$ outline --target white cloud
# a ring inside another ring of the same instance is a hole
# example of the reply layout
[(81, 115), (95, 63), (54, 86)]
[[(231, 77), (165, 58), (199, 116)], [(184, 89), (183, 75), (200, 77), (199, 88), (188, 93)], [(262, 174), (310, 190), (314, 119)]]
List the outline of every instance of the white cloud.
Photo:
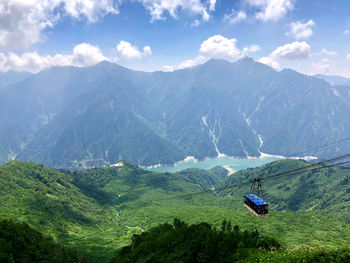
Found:
[(139, 51), (139, 50), (136, 46), (132, 46), (129, 42), (123, 40), (117, 45), (116, 49), (117, 51), (121, 56), (122, 58), (127, 60), (132, 59), (141, 59), (139, 58), (150, 56), (152, 53), (150, 46), (146, 46), (143, 48), (143, 52)]
[(55, 2), (64, 2), (65, 11), (71, 16), (76, 18), (85, 17), (87, 18), (89, 22), (96, 22), (99, 18), (104, 16), (107, 14), (118, 14), (119, 12), (117, 2), (119, 1), (109, 0), (55, 0)]
[(320, 61), (316, 63), (312, 63), (311, 66), (312, 70), (312, 74), (325, 74), (327, 75), (331, 73), (332, 72), (335, 65), (334, 64), (332, 61), (326, 58), (325, 58)]
[(202, 55), (200, 55), (193, 59), (185, 60), (185, 61), (176, 66), (172, 66), (168, 65), (163, 66), (163, 69), (166, 71), (172, 71), (186, 68), (193, 67), (197, 65), (202, 64), (208, 60), (209, 59)]
[(8, 70), (22, 71), (37, 72), (41, 70), (55, 66), (68, 66), (70, 65), (79, 67), (90, 66), (98, 63), (104, 60), (110, 60), (103, 55), (100, 49), (96, 46), (91, 45), (86, 43), (82, 43), (74, 47), (72, 54), (57, 54), (53, 56), (49, 55), (41, 55), (36, 52), (26, 52), (20, 55), (11, 52), (7, 54), (0, 53), (0, 71), (10, 71)]
[(200, 21), (196, 19), (191, 25), (191, 27), (198, 27), (200, 25)]
[(209, 13), (215, 10), (216, 0), (208, 0), (204, 3), (200, 0), (141, 0), (135, 0), (137, 1), (143, 4), (143, 5), (149, 12), (151, 16), (151, 21), (164, 20), (166, 17), (167, 12), (172, 18), (177, 18), (177, 12), (180, 10), (184, 11), (193, 15), (201, 15), (203, 21), (209, 21), (210, 17)]
[(331, 51), (326, 49), (322, 49), (321, 52), (322, 55), (329, 56), (337, 56), (338, 53), (335, 51)]
[(236, 47), (237, 40), (233, 38), (232, 39), (228, 39), (220, 35), (214, 35), (206, 40), (202, 43), (200, 48), (200, 52), (210, 57), (219, 58), (227, 58), (236, 59), (241, 57), (242, 56), (242, 52)]
[(202, 16), (202, 20), (206, 22), (209, 21), (210, 17), (210, 16), (206, 9), (204, 9), (203, 12)]
[(258, 60), (259, 62), (267, 65), (271, 67), (276, 70), (280, 70), (281, 68), (279, 63), (274, 58), (268, 57), (263, 57)]
[(143, 55), (147, 57), (147, 56), (151, 56), (152, 54), (151, 47), (149, 46), (144, 46), (143, 51)]
[(350, 53), (348, 55), (347, 53), (347, 58), (350, 62)]
[(346, 35), (348, 35), (350, 32), (349, 30), (344, 30), (343, 34)]
[(238, 59), (248, 55), (249, 53), (253, 53), (262, 49), (259, 45), (252, 45), (245, 47), (241, 50), (236, 46), (237, 40), (233, 38), (231, 39), (226, 38), (220, 35), (215, 35), (202, 42), (199, 51), (200, 55), (199, 55), (194, 59), (190, 59), (186, 60), (178, 65), (174, 66), (166, 65), (162, 67), (166, 71), (171, 71), (191, 67), (202, 64), (211, 58), (219, 58), (232, 60), (233, 59)]
[[(124, 1), (118, 0), (0, 0), (0, 48), (11, 50), (16, 49), (27, 48), (43, 40), (42, 30), (54, 27), (64, 16), (68, 16), (77, 19), (85, 18), (88, 23), (94, 23), (107, 14), (119, 14), (119, 5)], [(165, 19), (166, 12), (175, 19), (180, 9), (181, 10), (191, 15), (200, 15), (203, 21), (208, 21), (210, 18), (210, 13), (215, 10), (216, 0), (208, 0), (204, 2), (200, 0), (128, 0), (141, 3), (150, 13), (152, 21)]]
[[(75, 46), (72, 52), (67, 54), (41, 55), (36, 52), (25, 52), (19, 55), (12, 52), (6, 53), (0, 53), (0, 71), (5, 72), (10, 70), (19, 71), (27, 71), (36, 73), (44, 69), (56, 66), (71, 66), (82, 67), (91, 66), (105, 60), (114, 62), (115, 58), (110, 58), (105, 56), (99, 47), (86, 43), (82, 43)], [(126, 59), (139, 58), (147, 57), (152, 55), (152, 51), (150, 46), (144, 46), (143, 52), (139, 51), (136, 47), (132, 46), (129, 42), (122, 41), (118, 44), (117, 49), (122, 57)]]
[(76, 46), (73, 51), (72, 61), (72, 65), (77, 66), (82, 66), (80, 67), (93, 65), (104, 60), (108, 60), (102, 53), (102, 52), (99, 47), (91, 45), (86, 43), (83, 43)]
[(301, 42), (296, 41), (291, 43), (290, 43), (279, 47), (273, 51), (270, 55), (270, 57), (277, 58), (289, 59), (293, 59), (308, 58), (310, 53), (310, 47), (305, 41)]
[[(321, 74), (339, 76), (341, 76), (349, 78), (350, 76), (350, 72), (348, 68), (349, 67), (345, 67), (338, 64), (337, 61), (327, 58), (323, 58), (319, 61), (311, 64), (309, 68), (308, 74), (310, 75)], [(350, 55), (349, 58), (350, 60)]]
[(310, 54), (310, 46), (305, 42), (300, 42), (296, 41), (288, 44), (286, 44), (275, 49), (269, 56), (263, 57), (259, 59), (259, 62), (270, 66), (276, 70), (280, 70), (281, 68), (280, 64), (280, 60), (286, 59), (289, 60), (308, 58)]
[(245, 11), (238, 11), (232, 10), (232, 12), (231, 13), (227, 15), (226, 13), (224, 16), (224, 22), (227, 22), (231, 24), (236, 24), (247, 19), (247, 15)]
[(250, 5), (249, 6), (257, 8), (258, 10), (255, 14), (255, 18), (259, 20), (266, 21), (277, 21), (283, 17), (289, 12), (287, 11), (293, 10), (294, 6), (294, 0), (244, 0), (246, 4)]
[(298, 40), (308, 38), (313, 35), (312, 27), (313, 27), (316, 25), (314, 21), (313, 20), (309, 20), (309, 21), (305, 23), (299, 22), (301, 21), (291, 23), (290, 26), (290, 31), (285, 34), (293, 37)]
[(116, 4), (113, 0), (29, 0), (25, 1), (21, 0), (0, 0), (0, 47), (8, 49), (25, 48), (30, 46), (38, 42), (42, 39), (41, 33), (44, 29), (51, 28), (57, 23), (62, 16), (67, 15), (78, 19), (85, 17), (88, 22), (96, 22), (100, 17), (110, 13), (113, 14), (118, 14), (118, 8)]
[(250, 45), (249, 47), (245, 47), (242, 52), (243, 54), (247, 55), (249, 53), (253, 53), (257, 52), (261, 50), (261, 47), (258, 45)]
[(209, 0), (209, 10), (211, 11), (215, 11), (215, 7), (217, 0)]

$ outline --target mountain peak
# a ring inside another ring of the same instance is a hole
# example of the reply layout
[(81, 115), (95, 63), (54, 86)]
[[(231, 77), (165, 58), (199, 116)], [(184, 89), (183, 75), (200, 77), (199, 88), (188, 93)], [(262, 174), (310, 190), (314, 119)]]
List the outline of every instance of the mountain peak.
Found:
[(237, 62), (244, 63), (256, 63), (254, 59), (250, 57), (246, 56), (238, 60), (237, 61)]
[(228, 61), (223, 59), (212, 58), (205, 63), (202, 65), (212, 65), (214, 66), (228, 64), (232, 64)]

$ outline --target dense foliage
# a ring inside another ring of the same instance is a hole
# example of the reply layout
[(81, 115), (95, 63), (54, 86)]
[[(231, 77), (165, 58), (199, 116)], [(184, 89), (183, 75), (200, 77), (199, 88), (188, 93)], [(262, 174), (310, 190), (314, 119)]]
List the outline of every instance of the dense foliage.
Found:
[(249, 262), (273, 262), (277, 263), (281, 262), (292, 263), (308, 262), (317, 263), (323, 262), (328, 263), (350, 262), (350, 249), (343, 248), (336, 250), (331, 250), (307, 248), (302, 248), (295, 250), (281, 249), (279, 244), (275, 239), (263, 236), (256, 230), (252, 231), (241, 231), (237, 225), (232, 227), (231, 222), (223, 221), (220, 230), (219, 230), (204, 222), (197, 224), (189, 225), (179, 219), (175, 219), (173, 224), (162, 224), (140, 234), (132, 236), (132, 243), (128, 246), (122, 248), (118, 250), (110, 263), (127, 263), (131, 262), (146, 263), (161, 263), (180, 262), (184, 263)]
[(145, 263), (159, 263), (174, 262), (191, 263), (200, 262), (204, 263), (215, 262), (233, 262), (247, 257), (251, 248), (268, 250), (279, 248), (280, 244), (275, 240), (267, 237), (261, 236), (257, 230), (253, 231), (240, 231), (238, 226), (232, 227), (231, 223), (226, 221), (222, 222), (221, 230), (217, 230), (206, 223), (202, 223), (193, 225), (189, 225), (179, 219), (175, 219), (173, 224), (163, 224), (153, 228), (148, 231), (132, 237), (132, 244), (119, 250), (111, 262), (120, 263), (134, 262)]
[(71, 249), (62, 247), (61, 245), (55, 243), (51, 238), (45, 237), (39, 232), (30, 227), (25, 223), (16, 223), (10, 220), (0, 220), (0, 262), (5, 263), (5, 262), (12, 263), (18, 262), (19, 263), (33, 263), (31, 262), (41, 263), (48, 262), (55, 263), (88, 262), (84, 256)]
[[(175, 217), (190, 224), (198, 224), (204, 221), (219, 229), (223, 219), (231, 221), (233, 225), (239, 225), (243, 232), (257, 230), (263, 235), (276, 239), (285, 248), (293, 250), (301, 246), (316, 247), (323, 246), (332, 250), (342, 245), (346, 247), (350, 246), (350, 227), (342, 218), (348, 214), (345, 200), (349, 195), (346, 191), (348, 185), (343, 182), (350, 169), (342, 168), (325, 169), (324, 173), (311, 173), (306, 181), (320, 179), (323, 185), (314, 184), (320, 189), (324, 188), (328, 191), (324, 196), (337, 196), (338, 192), (344, 195), (331, 199), (333, 203), (323, 208), (314, 209), (308, 204), (322, 202), (322, 196), (315, 200), (307, 196), (308, 191), (314, 191), (310, 184), (304, 184), (303, 192), (299, 193), (302, 182), (298, 179), (305, 175), (297, 175), (292, 178), (282, 178), (264, 186), (270, 206), (270, 216), (262, 219), (254, 216), (242, 206), (242, 194), (248, 190), (249, 186), (215, 194), (206, 190), (223, 186), (229, 186), (237, 182), (246, 181), (249, 176), (272, 174), (276, 172), (305, 165), (305, 162), (284, 160), (269, 164), (261, 168), (249, 169), (228, 177), (223, 169), (217, 168), (210, 171), (192, 169), (176, 173), (158, 173), (147, 171), (127, 162), (121, 162), (122, 166), (98, 168), (74, 172), (52, 169), (33, 163), (14, 161), (0, 167), (0, 218), (14, 219), (26, 222), (47, 236), (51, 236), (60, 243), (87, 253), (94, 262), (108, 262), (116, 249), (130, 245), (132, 237), (160, 224), (171, 223)], [(298, 195), (306, 196), (298, 201), (300, 207), (297, 212), (278, 210), (283, 203), (282, 196), (289, 202), (286, 192), (295, 200)], [(285, 191), (287, 183), (290, 188), (279, 195), (278, 191)], [(202, 194), (188, 195), (195, 192), (202, 192)], [(324, 213), (332, 209), (335, 213)], [(282, 188), (276, 190), (277, 186)]]
[(344, 263), (350, 262), (350, 248), (340, 248), (336, 250), (327, 250), (323, 248), (313, 249), (315, 248), (306, 248), (308, 247), (295, 250), (281, 250), (277, 252), (255, 251), (247, 258), (239, 262), (258, 262), (281, 263), (279, 262), (288, 263)]
[[(317, 170), (294, 174), (293, 176), (281, 177), (271, 181), (264, 181), (265, 197), (270, 203), (273, 209), (280, 211), (286, 210), (297, 211), (319, 211), (338, 216), (350, 223), (350, 213), (347, 212), (350, 210), (350, 169), (343, 167), (333, 167)], [(221, 184), (224, 186), (228, 186), (241, 181), (257, 177), (264, 177), (288, 171), (308, 165), (306, 161), (286, 160), (282, 160), (253, 169), (241, 170)], [(222, 195), (235, 194), (236, 189), (229, 189), (219, 193)]]

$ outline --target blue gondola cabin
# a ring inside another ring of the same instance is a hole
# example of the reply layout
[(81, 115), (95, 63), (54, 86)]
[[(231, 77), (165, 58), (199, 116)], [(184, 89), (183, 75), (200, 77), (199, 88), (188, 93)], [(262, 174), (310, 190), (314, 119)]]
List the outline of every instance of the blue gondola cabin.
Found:
[(268, 215), (268, 204), (263, 200), (261, 198), (254, 194), (247, 194), (243, 197), (245, 198), (244, 202), (244, 206), (254, 214), (259, 217), (266, 216)]

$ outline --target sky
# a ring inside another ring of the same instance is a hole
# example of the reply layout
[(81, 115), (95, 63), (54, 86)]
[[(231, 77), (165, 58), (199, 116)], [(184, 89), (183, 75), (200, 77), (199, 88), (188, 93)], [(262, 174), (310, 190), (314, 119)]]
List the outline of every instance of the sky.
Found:
[(345, 0), (0, 0), (0, 72), (6, 72), (11, 70), (36, 72), (55, 66), (75, 66), (79, 67), (90, 66), (105, 60), (111, 61), (132, 69), (146, 71), (171, 71), (201, 64), (212, 58), (218, 58), (233, 61), (248, 56), (277, 70), (290, 68), (309, 75), (318, 74), (334, 75), (350, 77), (350, 0)]

